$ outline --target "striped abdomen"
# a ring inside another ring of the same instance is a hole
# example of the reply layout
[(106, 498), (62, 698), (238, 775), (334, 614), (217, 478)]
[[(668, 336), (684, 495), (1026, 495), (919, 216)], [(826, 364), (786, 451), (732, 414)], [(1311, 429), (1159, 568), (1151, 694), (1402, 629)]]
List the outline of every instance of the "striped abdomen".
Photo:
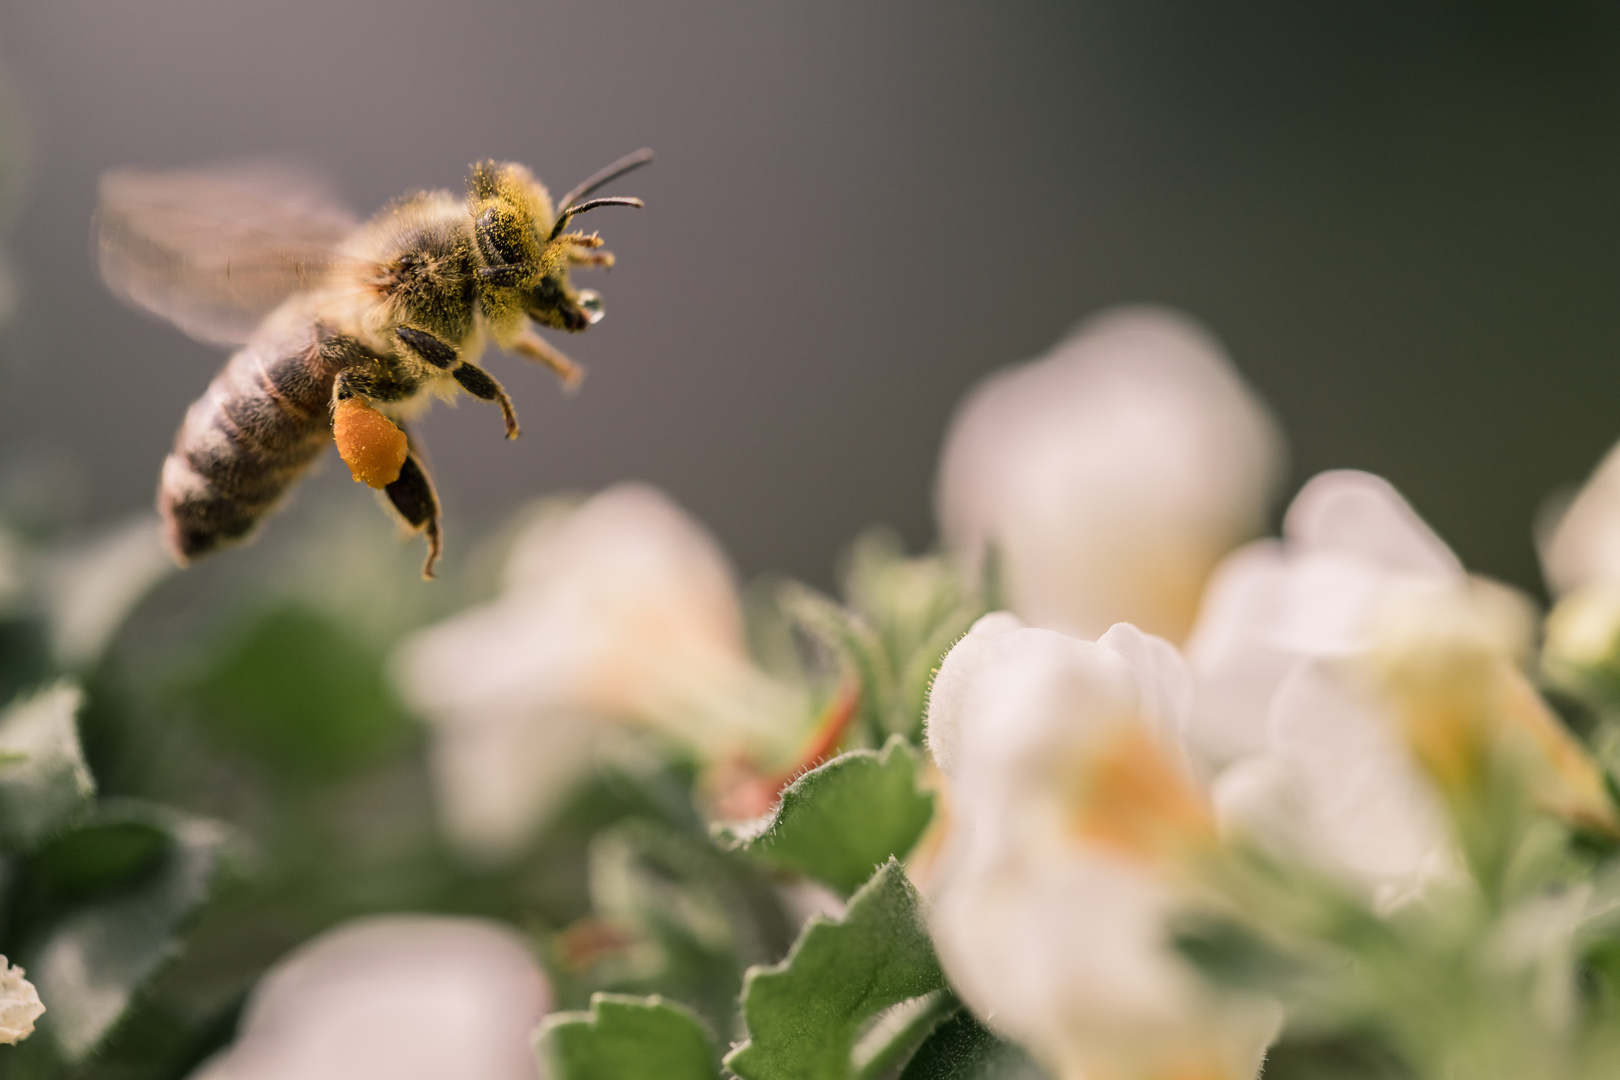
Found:
[(181, 564), (246, 536), (322, 452), (331, 439), (330, 406), (334, 377), (348, 362), (343, 350), (325, 347), (314, 323), (306, 322), (267, 328), (231, 357), (200, 398), (188, 410), (163, 469), (157, 498), (170, 550)]

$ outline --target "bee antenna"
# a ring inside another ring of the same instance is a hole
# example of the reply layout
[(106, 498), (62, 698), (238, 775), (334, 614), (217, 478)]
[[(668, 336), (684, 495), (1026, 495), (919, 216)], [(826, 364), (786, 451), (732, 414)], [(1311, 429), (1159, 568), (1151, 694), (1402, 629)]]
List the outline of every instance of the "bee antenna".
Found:
[(565, 212), (581, 199), (603, 185), (628, 173), (652, 161), (655, 153), (649, 148), (642, 148), (616, 161), (594, 174), (563, 196), (559, 204), (560, 212)]
[(605, 197), (566, 207), (560, 214), (546, 241), (554, 240), (572, 217), (596, 208), (607, 206), (625, 206), (640, 208), (644, 206), (642, 199), (631, 197)]

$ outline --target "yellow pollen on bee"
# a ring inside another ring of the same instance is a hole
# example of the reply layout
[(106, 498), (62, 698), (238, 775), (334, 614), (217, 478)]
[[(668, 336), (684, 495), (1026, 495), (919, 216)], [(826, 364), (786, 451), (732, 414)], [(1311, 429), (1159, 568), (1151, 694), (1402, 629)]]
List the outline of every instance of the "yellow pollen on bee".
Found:
[(336, 446), (355, 480), (379, 490), (398, 479), (407, 454), (407, 439), (405, 433), (379, 411), (357, 398), (351, 397), (338, 402), (334, 412), (333, 432)]
[(1091, 756), (1073, 806), (1072, 826), (1082, 839), (1122, 854), (1151, 859), (1175, 854), (1213, 839), (1215, 832), (1210, 810), (1175, 763), (1145, 730), (1133, 724), (1123, 728)]

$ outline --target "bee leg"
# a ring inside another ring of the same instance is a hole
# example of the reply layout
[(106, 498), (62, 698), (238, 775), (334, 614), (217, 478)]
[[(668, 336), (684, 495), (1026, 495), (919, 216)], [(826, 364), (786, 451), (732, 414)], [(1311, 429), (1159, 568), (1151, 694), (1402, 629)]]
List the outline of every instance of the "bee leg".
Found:
[(455, 348), (432, 334), (409, 326), (399, 326), (395, 328), (395, 335), (414, 353), (428, 363), (442, 370), (451, 367), (459, 358)]
[(334, 380), (332, 402), (334, 409), (338, 402), (357, 396), (367, 402), (397, 402), (407, 400), (418, 392), (420, 383), (413, 379), (401, 379), (398, 372), (379, 365), (371, 368), (350, 368), (339, 373)]
[(508, 439), (516, 438), (520, 431), (513, 404), (504, 390), (496, 380), (481, 368), (467, 362), (461, 362), (451, 372), (453, 378), (473, 396), (482, 400), (497, 402), (502, 410), (505, 426), (505, 434)]
[(603, 242), (597, 233), (588, 234), (573, 233), (565, 235), (561, 238), (571, 241), (566, 255), (571, 264), (592, 268), (608, 268), (614, 265), (614, 255), (601, 249)]
[(412, 530), (424, 533), (428, 548), (422, 571), (423, 580), (433, 580), (435, 565), (442, 553), (441, 509), (431, 478), (424, 465), (417, 445), (412, 440), (398, 478), (387, 485), (384, 490), (392, 507)]
[(562, 382), (565, 390), (572, 391), (578, 388), (585, 375), (585, 369), (558, 350), (531, 330), (526, 330), (507, 347), (519, 355), (548, 367)]

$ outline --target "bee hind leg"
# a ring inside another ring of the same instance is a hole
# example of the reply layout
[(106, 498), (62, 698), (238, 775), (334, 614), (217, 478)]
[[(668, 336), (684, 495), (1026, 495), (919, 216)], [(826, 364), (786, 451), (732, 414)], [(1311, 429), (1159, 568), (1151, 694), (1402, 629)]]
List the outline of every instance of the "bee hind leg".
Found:
[(455, 381), (475, 397), (481, 400), (497, 402), (502, 410), (505, 427), (505, 434), (508, 439), (516, 438), (520, 431), (513, 403), (499, 383), (483, 369), (467, 362), (462, 362), (450, 372)]
[(385, 486), (384, 491), (391, 506), (412, 531), (423, 532), (427, 545), (427, 553), (422, 570), (423, 580), (433, 580), (435, 566), (442, 553), (442, 521), (440, 504), (430, 476), (423, 463), (414, 439), (409, 446), (407, 456), (397, 479)]

